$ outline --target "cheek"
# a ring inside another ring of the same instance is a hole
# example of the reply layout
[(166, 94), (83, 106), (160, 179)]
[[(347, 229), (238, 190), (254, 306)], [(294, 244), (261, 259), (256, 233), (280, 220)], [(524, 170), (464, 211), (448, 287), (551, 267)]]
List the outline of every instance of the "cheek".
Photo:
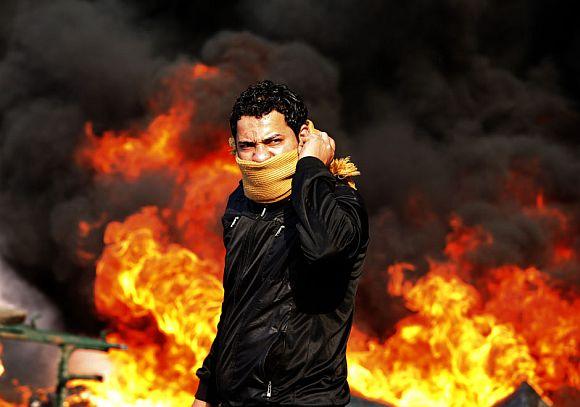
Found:
[(253, 152), (251, 151), (242, 151), (238, 150), (237, 153), (238, 157), (243, 160), (251, 160), (253, 155)]

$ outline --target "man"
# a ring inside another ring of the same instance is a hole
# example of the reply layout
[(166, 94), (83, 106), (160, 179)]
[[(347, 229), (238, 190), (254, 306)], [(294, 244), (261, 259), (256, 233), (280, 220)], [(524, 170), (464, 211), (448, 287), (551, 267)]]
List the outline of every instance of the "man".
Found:
[(346, 346), (352, 323), (355, 293), (368, 243), (368, 218), (359, 194), (342, 179), (333, 175), (328, 168), (334, 158), (335, 142), (327, 133), (317, 131), (307, 123), (307, 110), (301, 98), (285, 86), (263, 81), (245, 90), (235, 102), (230, 120), (237, 161), (242, 174), (240, 185), (231, 195), (222, 219), (226, 252), (224, 276), (224, 298), (217, 334), (208, 356), (197, 373), (200, 381), (194, 406), (292, 405), (346, 405), (350, 399), (347, 381)]

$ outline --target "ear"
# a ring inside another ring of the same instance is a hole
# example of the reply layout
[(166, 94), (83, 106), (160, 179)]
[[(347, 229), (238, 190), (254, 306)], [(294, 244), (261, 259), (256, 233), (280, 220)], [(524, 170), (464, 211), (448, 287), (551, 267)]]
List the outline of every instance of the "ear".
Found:
[(230, 147), (230, 152), (232, 155), (236, 155), (237, 151), (236, 146), (236, 142), (233, 136), (228, 139), (228, 143)]
[(298, 136), (300, 138), (304, 137), (309, 135), (309, 129), (308, 120), (307, 123), (303, 124), (300, 128)]
[(299, 150), (301, 149), (303, 144), (304, 144), (305, 139), (308, 137), (309, 133), (309, 129), (307, 124), (305, 122), (300, 128), (298, 135), (298, 140)]

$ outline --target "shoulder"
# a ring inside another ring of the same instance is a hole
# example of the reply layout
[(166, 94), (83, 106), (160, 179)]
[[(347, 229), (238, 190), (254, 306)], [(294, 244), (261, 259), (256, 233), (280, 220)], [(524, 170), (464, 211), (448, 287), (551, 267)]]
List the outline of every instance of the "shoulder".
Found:
[(359, 191), (348, 184), (346, 180), (339, 177), (335, 175), (332, 176), (335, 178), (335, 190), (334, 192), (337, 197), (343, 197), (350, 198), (359, 202), (363, 203), (362, 197)]
[(246, 197), (245, 197), (242, 183), (240, 180), (240, 182), (236, 189), (229, 195), (227, 204), (226, 208), (230, 208), (231, 209), (235, 208), (239, 208), (244, 204)]
[(339, 204), (343, 209), (347, 209), (352, 214), (356, 214), (360, 222), (366, 225), (368, 224), (368, 215), (365, 203), (362, 196), (359, 191), (349, 185), (347, 181), (339, 178), (335, 176), (336, 180), (336, 186), (334, 192), (334, 194)]

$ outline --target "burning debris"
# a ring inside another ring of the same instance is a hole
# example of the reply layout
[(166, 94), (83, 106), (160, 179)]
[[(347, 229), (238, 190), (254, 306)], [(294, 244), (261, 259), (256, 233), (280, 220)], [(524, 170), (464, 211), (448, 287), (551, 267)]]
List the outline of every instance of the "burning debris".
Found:
[(514, 393), (496, 405), (496, 407), (548, 407), (549, 405), (544, 402), (541, 398), (530, 385), (524, 382), (517, 389)]

